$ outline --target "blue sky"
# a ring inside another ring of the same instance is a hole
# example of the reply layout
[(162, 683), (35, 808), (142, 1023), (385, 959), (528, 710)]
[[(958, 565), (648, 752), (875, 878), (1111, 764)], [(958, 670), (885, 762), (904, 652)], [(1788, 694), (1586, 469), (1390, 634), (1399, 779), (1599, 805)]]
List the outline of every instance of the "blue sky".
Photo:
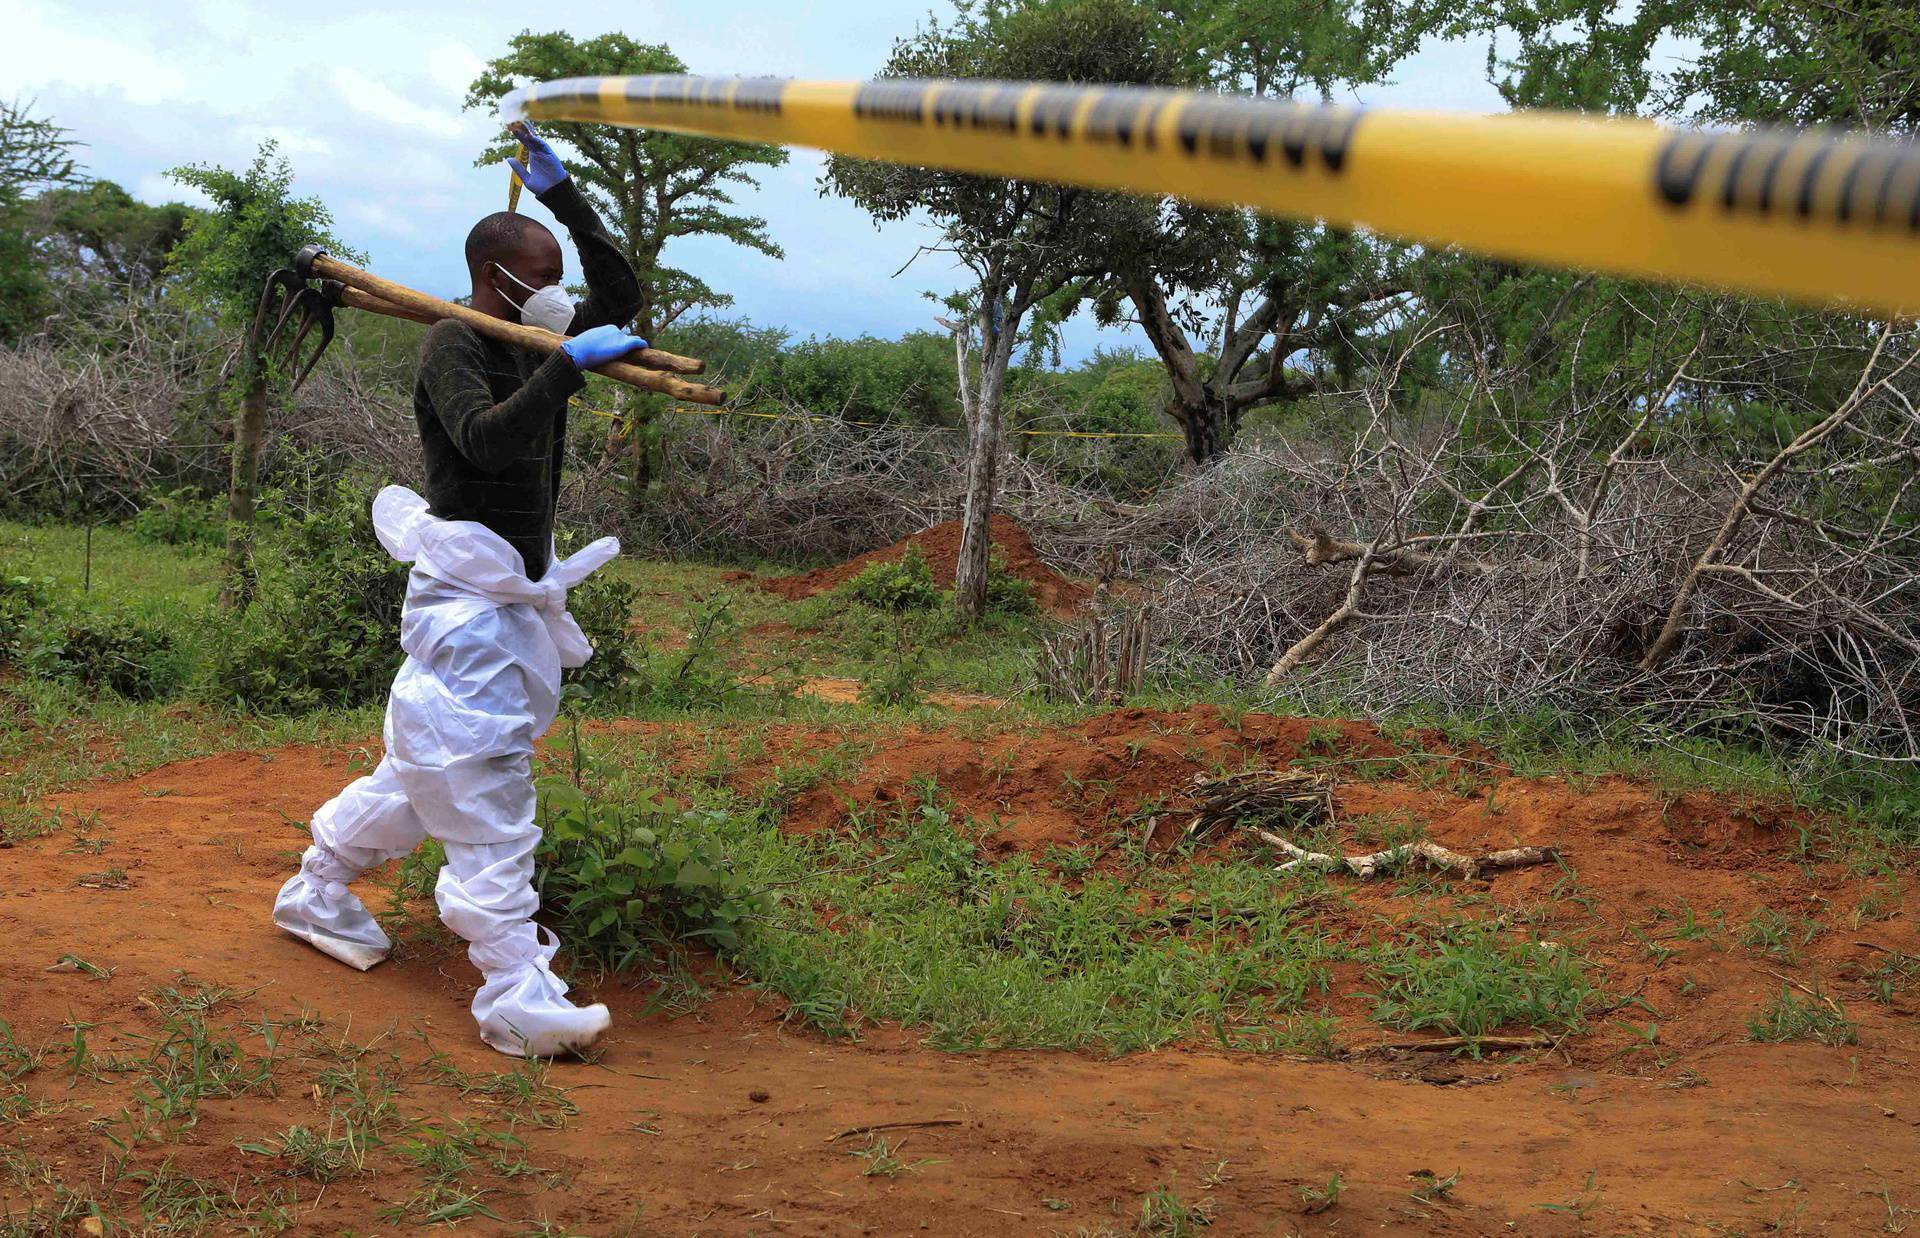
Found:
[[(525, 27), (591, 36), (612, 29), (669, 46), (697, 73), (862, 79), (882, 64), (894, 38), (926, 19), (927, 3), (844, 0), (817, 8), (767, 0), (525, 4), (480, 0), (307, 0), (300, 4), (242, 0), (0, 0), (0, 93), (30, 97), (86, 146), (81, 157), (92, 175), (116, 180), (145, 200), (192, 199), (165, 177), (165, 169), (192, 161), (244, 167), (263, 138), (275, 138), (295, 169), (298, 190), (327, 202), (343, 237), (371, 256), (374, 271), (442, 296), (466, 291), (460, 244), (473, 219), (504, 206), (505, 172), (472, 166), (494, 122), (490, 114), (460, 109), (467, 85), (482, 64)], [(786, 167), (770, 171), (740, 205), (765, 217), (788, 257), (779, 262), (717, 241), (680, 241), (667, 256), (736, 298), (731, 312), (803, 335), (893, 334), (928, 325), (935, 310), (919, 293), (956, 287), (960, 274), (928, 257), (893, 277), (929, 232), (910, 222), (878, 228), (850, 203), (817, 195), (821, 156), (797, 150)], [(1484, 47), (1433, 44), (1403, 66), (1391, 83), (1358, 94), (1362, 103), (1491, 111), (1502, 105), (1484, 78)], [(1133, 337), (1081, 321), (1066, 336), (1069, 360)]]

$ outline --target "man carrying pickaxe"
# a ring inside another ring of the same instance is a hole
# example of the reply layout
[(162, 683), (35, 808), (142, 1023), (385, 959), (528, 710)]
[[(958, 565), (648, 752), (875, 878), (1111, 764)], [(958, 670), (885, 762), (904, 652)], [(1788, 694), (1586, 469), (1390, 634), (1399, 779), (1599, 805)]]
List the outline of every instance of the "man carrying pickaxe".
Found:
[(638, 309), (640, 290), (633, 272), (547, 142), (520, 125), (527, 161), (508, 160), (521, 180), (568, 230), (580, 258), (589, 294), (576, 306), (564, 291), (563, 250), (546, 227), (505, 211), (482, 218), (465, 240), (473, 308), (496, 319), (545, 328), (569, 338), (545, 357), (501, 342), (452, 317), (434, 323), (422, 347), (413, 403), (424, 452), (426, 495), (389, 485), (374, 502), (375, 531), (395, 558), (412, 564), (400, 635), (407, 657), (395, 680), (386, 716), (384, 760), (316, 812), (300, 869), (282, 888), (274, 910), (275, 923), (330, 955), (365, 971), (388, 956), (392, 943), (347, 885), (373, 866), (409, 853), (427, 836), (442, 842), (448, 859), (435, 888), (443, 922), (469, 943), (469, 957), (483, 978), (472, 1007), (485, 1043), (508, 1054), (549, 1056), (590, 1046), (610, 1024), (604, 1005), (574, 1006), (549, 964), (560, 943), (534, 922), (535, 794), (530, 772), (533, 744), (557, 714), (561, 668), (583, 664), (592, 651), (565, 607), (566, 591), (619, 552), (616, 540), (605, 537), (566, 559), (554, 560), (553, 532), (570, 397), (585, 384), (581, 373), (647, 347), (621, 327)]

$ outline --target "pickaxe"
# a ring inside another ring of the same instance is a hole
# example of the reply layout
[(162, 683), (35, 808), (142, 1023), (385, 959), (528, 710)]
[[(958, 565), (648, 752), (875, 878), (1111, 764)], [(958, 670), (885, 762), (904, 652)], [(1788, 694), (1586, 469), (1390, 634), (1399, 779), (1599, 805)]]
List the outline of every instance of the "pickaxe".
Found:
[[(257, 308), (253, 334), (256, 340), (272, 324), (261, 345), (262, 356), (279, 354), (283, 365), (294, 374), (292, 388), (299, 388), (334, 338), (333, 309), (342, 306), (425, 323), (451, 317), (496, 340), (543, 354), (559, 349), (566, 337), (535, 327), (507, 322), (471, 308), (448, 302), (381, 278), (327, 255), (321, 247), (312, 244), (300, 250), (291, 269), (276, 270), (268, 279)], [(647, 347), (629, 355), (634, 360), (611, 362), (592, 371), (641, 389), (662, 393), (693, 403), (718, 406), (726, 400), (722, 390), (677, 377), (704, 373), (705, 362)], [(316, 328), (320, 332), (317, 347), (307, 345)]]

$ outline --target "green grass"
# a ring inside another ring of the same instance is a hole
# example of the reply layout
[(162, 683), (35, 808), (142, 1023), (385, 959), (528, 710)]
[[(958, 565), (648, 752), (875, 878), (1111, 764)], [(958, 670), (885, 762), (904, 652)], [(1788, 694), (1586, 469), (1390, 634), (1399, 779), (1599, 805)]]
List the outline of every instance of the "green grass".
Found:
[(1467, 921), (1409, 934), (1402, 942), (1381, 947), (1373, 960), (1380, 986), (1374, 1017), (1387, 1025), (1408, 1030), (1429, 1030), (1474, 1038), (1508, 1027), (1554, 1032), (1579, 1030), (1599, 993), (1586, 976), (1582, 961), (1563, 946), (1515, 937), (1486, 922)]
[(1748, 1021), (1749, 1037), (1754, 1041), (1774, 1043), (1797, 1040), (1808, 1040), (1831, 1046), (1845, 1046), (1857, 1043), (1856, 1027), (1842, 1009), (1820, 994), (1799, 995), (1783, 986), (1768, 1005)]

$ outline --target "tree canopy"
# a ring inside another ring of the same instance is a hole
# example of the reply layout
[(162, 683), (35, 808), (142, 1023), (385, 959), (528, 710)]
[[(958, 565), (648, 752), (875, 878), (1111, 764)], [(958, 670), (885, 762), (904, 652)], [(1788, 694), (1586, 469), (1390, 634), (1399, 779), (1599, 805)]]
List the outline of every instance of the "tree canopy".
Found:
[[(733, 299), (690, 272), (664, 264), (663, 253), (674, 238), (714, 236), (775, 258), (784, 256), (764, 218), (733, 210), (735, 191), (757, 185), (757, 171), (786, 164), (788, 152), (778, 147), (700, 138), (600, 124), (553, 122), (541, 125), (543, 135), (573, 148), (580, 158), (568, 161), (569, 173), (599, 211), (640, 278), (644, 297), (633, 327), (649, 339), (692, 309), (727, 307)], [(582, 40), (563, 32), (521, 32), (470, 86), (465, 106), (492, 109), (507, 93), (528, 81), (563, 77), (685, 73), (688, 67), (664, 45), (641, 43), (617, 32)], [(504, 132), (478, 157), (477, 166), (499, 164), (518, 146)]]

